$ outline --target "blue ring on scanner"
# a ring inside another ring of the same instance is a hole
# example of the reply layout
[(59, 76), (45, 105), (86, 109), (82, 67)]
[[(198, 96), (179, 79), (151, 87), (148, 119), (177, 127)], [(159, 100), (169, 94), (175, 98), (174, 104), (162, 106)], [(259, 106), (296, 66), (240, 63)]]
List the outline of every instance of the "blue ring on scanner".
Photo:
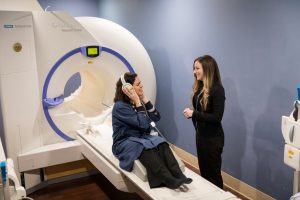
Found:
[[(43, 108), (44, 113), (47, 120), (52, 129), (61, 137), (65, 140), (67, 141), (71, 141), (75, 140), (64, 133), (59, 129), (53, 121), (49, 113), (48, 107), (44, 102), (47, 98), (47, 93), (50, 81), (53, 75), (58, 68), (65, 60), (74, 55), (82, 52), (82, 47), (78, 47), (78, 48), (72, 50), (59, 59), (50, 70), (46, 78), (43, 88), (42, 96)], [(101, 47), (99, 46), (99, 56), (102, 51), (105, 52), (109, 53), (113, 55), (122, 61), (130, 72), (134, 74), (134, 70), (133, 68), (127, 60), (120, 54), (112, 49), (105, 47)]]
[(300, 101), (300, 86), (299, 84), (297, 88), (298, 94), (298, 101)]

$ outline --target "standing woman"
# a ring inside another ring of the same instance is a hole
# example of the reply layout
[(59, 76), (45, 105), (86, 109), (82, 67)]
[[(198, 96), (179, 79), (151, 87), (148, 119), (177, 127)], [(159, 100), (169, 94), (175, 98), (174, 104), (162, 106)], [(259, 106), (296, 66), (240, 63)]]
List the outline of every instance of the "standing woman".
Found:
[(193, 69), (195, 80), (193, 86), (192, 101), (194, 109), (187, 108), (182, 112), (186, 118), (192, 118), (193, 124), (196, 130), (196, 143), (198, 160), (201, 176), (221, 188), (223, 188), (223, 182), (221, 174), (221, 166), (222, 160), (221, 156), (224, 144), (224, 134), (221, 122), (223, 116), (225, 103), (225, 92), (223, 88), (217, 63), (214, 58), (208, 55), (204, 55), (195, 59)]

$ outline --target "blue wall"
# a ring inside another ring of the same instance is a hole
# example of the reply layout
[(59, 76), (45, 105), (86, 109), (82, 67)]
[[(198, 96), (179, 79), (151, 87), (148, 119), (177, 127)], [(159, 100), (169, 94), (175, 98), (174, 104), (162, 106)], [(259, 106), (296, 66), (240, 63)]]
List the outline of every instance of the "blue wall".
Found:
[[(288, 199), (292, 192), (293, 170), (283, 164), (284, 141), (281, 134), (281, 115), (288, 115), (291, 111), (293, 102), (296, 98), (296, 87), (300, 81), (300, 68), (298, 60), (300, 56), (300, 26), (298, 22), (300, 18), (300, 1), (296, 0), (281, 1), (261, 0), (190, 0), (186, 1), (180, 0), (100, 0), (99, 2), (91, 1), (77, 1), (71, 4), (69, 0), (61, 7), (59, 1), (53, 1), (55, 8), (64, 9), (74, 13), (80, 10), (85, 16), (90, 12), (81, 7), (76, 9), (76, 4), (94, 8), (98, 6), (98, 15), (120, 24), (132, 32), (145, 45), (154, 65), (158, 83), (157, 105), (162, 115), (162, 119), (159, 125), (169, 141), (195, 155), (195, 132), (190, 120), (186, 120), (182, 115), (182, 110), (191, 104), (189, 98), (193, 81), (192, 66), (195, 57), (205, 54), (210, 54), (215, 57), (219, 65), (226, 93), (226, 108), (223, 123), (226, 140), (223, 157), (223, 170), (231, 175), (268, 194), (277, 199)], [(40, 0), (42, 6), (51, 1)]]

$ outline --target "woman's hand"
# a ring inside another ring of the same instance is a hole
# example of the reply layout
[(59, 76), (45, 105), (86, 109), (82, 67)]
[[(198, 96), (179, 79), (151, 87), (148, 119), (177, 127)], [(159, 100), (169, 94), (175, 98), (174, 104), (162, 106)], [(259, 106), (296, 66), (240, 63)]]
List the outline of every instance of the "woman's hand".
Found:
[(142, 89), (141, 92), (139, 95), (140, 100), (145, 104), (148, 103), (149, 100), (144, 93), (144, 92)]
[(137, 94), (133, 87), (132, 86), (130, 87), (131, 86), (127, 86), (123, 88), (122, 89), (122, 90), (134, 103), (137, 107), (142, 105), (141, 104), (140, 98)]
[(193, 114), (194, 111), (192, 109), (188, 108), (186, 108), (185, 110), (184, 108), (183, 115), (187, 118), (191, 118)]
[(145, 104), (149, 102), (149, 99), (143, 94), (144, 95), (140, 96), (141, 101)]
[(139, 97), (141, 101), (145, 104), (149, 102), (149, 100), (146, 96), (143, 89), (141, 89), (140, 92)]

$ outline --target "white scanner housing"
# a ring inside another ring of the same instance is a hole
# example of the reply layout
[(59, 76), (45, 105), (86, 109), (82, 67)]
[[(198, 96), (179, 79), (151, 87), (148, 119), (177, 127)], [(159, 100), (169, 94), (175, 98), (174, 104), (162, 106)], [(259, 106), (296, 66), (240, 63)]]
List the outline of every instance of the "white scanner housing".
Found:
[[(300, 108), (299, 101), (296, 101), (294, 105), (298, 107), (298, 113), (294, 113), (295, 109), (288, 117), (286, 116), (282, 116), (282, 126), (281, 124), (282, 129), (282, 133), (286, 144), (285, 143), (284, 156), (284, 163), (293, 168), (297, 171), (300, 171), (300, 118)], [(295, 119), (293, 115), (293, 114), (298, 116), (296, 121)]]

